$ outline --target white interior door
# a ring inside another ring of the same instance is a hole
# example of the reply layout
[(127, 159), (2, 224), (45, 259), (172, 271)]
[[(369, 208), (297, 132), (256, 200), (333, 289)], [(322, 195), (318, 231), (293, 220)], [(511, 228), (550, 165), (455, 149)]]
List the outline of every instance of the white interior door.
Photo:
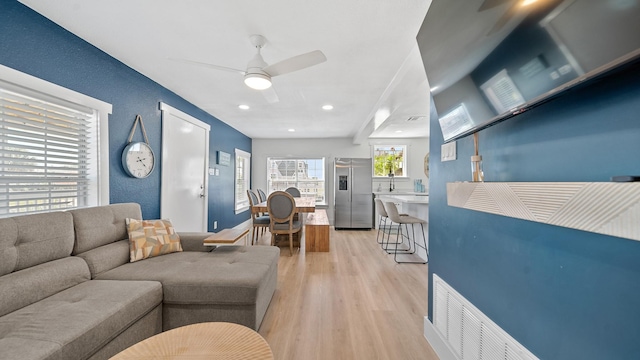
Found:
[(208, 175), (209, 133), (210, 129), (209, 125), (161, 102), (162, 118), (162, 174), (161, 197), (161, 218), (170, 219), (176, 231), (207, 231), (208, 205)]

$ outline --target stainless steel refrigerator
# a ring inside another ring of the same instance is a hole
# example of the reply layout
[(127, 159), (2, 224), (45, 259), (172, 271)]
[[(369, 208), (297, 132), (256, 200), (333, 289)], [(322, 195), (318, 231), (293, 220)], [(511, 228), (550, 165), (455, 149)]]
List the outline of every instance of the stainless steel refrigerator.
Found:
[(372, 193), (372, 159), (368, 158), (335, 158), (335, 165), (334, 173), (335, 181), (334, 202), (335, 210), (335, 229), (371, 229), (373, 224), (372, 219), (373, 206)]

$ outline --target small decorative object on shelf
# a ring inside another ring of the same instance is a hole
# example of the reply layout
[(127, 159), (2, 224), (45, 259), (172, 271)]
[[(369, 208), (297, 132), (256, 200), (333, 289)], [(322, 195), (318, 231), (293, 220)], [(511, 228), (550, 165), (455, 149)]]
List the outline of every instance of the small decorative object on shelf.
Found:
[[(128, 139), (128, 144), (126, 145), (122, 154), (122, 161), (123, 167), (127, 175), (136, 178), (145, 178), (149, 176), (155, 167), (155, 157), (152, 149), (149, 143), (142, 119), (140, 115), (136, 115), (136, 118)], [(132, 142), (133, 136), (137, 126), (139, 121), (145, 142)]]
[(478, 155), (473, 155), (475, 156), (471, 156), (471, 161), (472, 181), (475, 182), (482, 182), (484, 181), (484, 177), (482, 167), (482, 156)]
[(472, 182), (484, 182), (484, 176), (482, 168), (482, 156), (479, 155), (478, 150), (478, 134), (477, 131), (474, 135), (474, 143), (475, 155), (471, 156), (471, 160)]

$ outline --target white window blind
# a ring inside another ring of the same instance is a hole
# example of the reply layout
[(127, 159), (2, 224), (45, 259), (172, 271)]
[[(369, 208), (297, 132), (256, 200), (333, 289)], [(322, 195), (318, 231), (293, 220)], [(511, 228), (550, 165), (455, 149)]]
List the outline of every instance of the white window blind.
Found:
[(0, 82), (0, 216), (42, 212), (88, 206), (92, 183), (91, 168), (95, 171), (97, 165), (95, 160), (96, 156), (95, 137), (97, 132), (95, 128), (96, 111), (89, 108), (8, 83)]
[(250, 189), (250, 162), (251, 154), (247, 152), (237, 149), (235, 149), (236, 160), (235, 169), (236, 167), (235, 186), (235, 209), (237, 213), (247, 210), (249, 207), (249, 200), (247, 194), (247, 190)]

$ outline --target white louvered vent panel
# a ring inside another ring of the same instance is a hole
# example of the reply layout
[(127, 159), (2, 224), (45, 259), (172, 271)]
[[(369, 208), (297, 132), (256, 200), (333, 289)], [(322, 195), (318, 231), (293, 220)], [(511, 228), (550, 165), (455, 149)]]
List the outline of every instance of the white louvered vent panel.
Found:
[(537, 360), (538, 358), (531, 353), (485, 315), (471, 303), (435, 274), (433, 278), (434, 298), (434, 324), (440, 335), (458, 359), (465, 360)]
[(480, 331), (481, 322), (470, 310), (465, 307), (463, 310), (463, 323), (462, 346), (462, 359), (467, 360), (480, 360), (480, 346), (481, 342)]
[(493, 330), (488, 328), (485, 324), (481, 324), (481, 337), (480, 358), (484, 360), (490, 360), (505, 359), (505, 343), (501, 340), (499, 336), (495, 334)]
[(436, 315), (434, 318), (434, 323), (435, 327), (439, 330), (442, 335), (446, 337), (448, 332), (447, 325), (447, 310), (448, 306), (447, 303), (448, 293), (447, 289), (440, 284), (434, 284), (435, 293), (434, 302), (434, 311)]
[(462, 309), (463, 311), (462, 303), (454, 296), (449, 293), (448, 303), (449, 307), (448, 312), (448, 339), (450, 344), (458, 356), (461, 358), (462, 353), (461, 349), (462, 343)]

